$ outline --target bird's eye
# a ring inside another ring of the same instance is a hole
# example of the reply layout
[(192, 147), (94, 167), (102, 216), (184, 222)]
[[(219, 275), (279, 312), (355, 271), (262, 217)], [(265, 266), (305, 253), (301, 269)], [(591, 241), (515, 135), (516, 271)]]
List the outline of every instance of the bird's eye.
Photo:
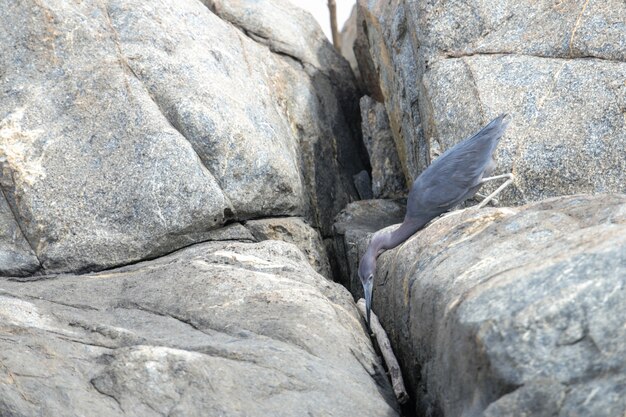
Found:
[(373, 280), (373, 274), (371, 274), (368, 276), (368, 280)]

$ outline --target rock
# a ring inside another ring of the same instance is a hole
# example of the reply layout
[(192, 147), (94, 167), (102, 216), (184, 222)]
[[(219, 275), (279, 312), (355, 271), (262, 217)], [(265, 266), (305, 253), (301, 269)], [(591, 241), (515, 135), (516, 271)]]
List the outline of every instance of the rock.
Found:
[(361, 29), (358, 35), (366, 38), (361, 42), (368, 47), (355, 48), (358, 62), (374, 68), (373, 75), (377, 79), (366, 83), (371, 91), (381, 90), (380, 96), (369, 94), (378, 102), (384, 102), (405, 179), (409, 185), (429, 163), (426, 142), (422, 134), (422, 121), (418, 105), (420, 74), (417, 69), (414, 48), (411, 38), (413, 29), (407, 21), (407, 10), (403, 0), (380, 1), (370, 0), (359, 0), (357, 4)]
[(239, 28), (250, 37), (276, 53), (277, 57), (290, 64), (291, 67), (271, 69), (278, 81), (280, 95), (277, 101), (283, 106), (290, 125), (299, 142), (303, 181), (308, 192), (306, 218), (326, 236), (332, 235), (332, 223), (337, 213), (349, 203), (359, 198), (351, 177), (366, 168), (367, 153), (361, 141), (357, 91), (354, 76), (347, 61), (332, 46), (313, 17), (287, 0), (260, 1), (254, 0), (227, 1), (223, 0), (202, 0), (219, 16)]
[[(264, 40), (221, 19), (198, 1), (154, 3), (118, 1), (70, 3), (48, 0), (38, 8), (14, 1), (0, 12), (0, 87), (0, 184), (20, 226), (46, 272), (99, 270), (163, 254), (205, 239), (207, 232), (233, 220), (285, 215), (303, 215), (330, 236), (333, 216), (357, 196), (351, 176), (363, 169), (364, 151), (358, 147), (358, 117), (354, 79), (347, 64), (328, 44), (318, 27), (298, 9), (282, 10), (281, 20), (295, 22), (286, 33), (277, 28)], [(263, 2), (268, 12), (279, 6)]]
[[(269, 241), (253, 244), (218, 242), (196, 245), (159, 259), (91, 275), (69, 275), (25, 283), (0, 278), (0, 381), (0, 415), (116, 416), (205, 415), (254, 416), (337, 415), (396, 416), (391, 390), (347, 291), (315, 273), (297, 247), (282, 242)], [(380, 378), (378, 384), (370, 375)]]
[(257, 241), (247, 228), (240, 223), (232, 223), (221, 228), (212, 230), (205, 235), (205, 241), (228, 241), (249, 242), (253, 242)]
[(358, 82), (360, 82), (361, 78), (359, 68), (353, 48), (357, 37), (357, 10), (356, 5), (354, 5), (348, 18), (344, 24), (340, 34), (341, 41), (340, 44), (341, 46), (340, 51), (343, 57), (348, 61), (353, 72)]
[[(626, 77), (625, 51), (621, 46), (626, 42), (626, 7), (622, 1), (614, 0), (602, 3), (565, 3), (555, 6), (555, 2), (505, 1), (495, 5), (479, 2), (461, 3), (452, 1), (426, 2), (359, 0), (359, 9), (369, 50), (360, 50), (359, 62), (373, 61), (403, 168), (408, 180), (412, 181), (434, 157), (473, 133), (501, 112), (511, 114), (511, 124), (497, 151), (498, 173), (513, 172), (518, 180), (501, 195), (501, 203), (516, 205), (560, 195), (583, 193), (626, 192), (626, 165), (621, 150), (626, 144), (623, 116), (625, 106), (626, 88), (621, 81)], [(498, 184), (492, 184), (485, 191), (491, 191)]]
[(363, 96), (360, 100), (361, 115), (362, 121), (363, 140), (368, 152), (372, 169), (372, 186), (373, 198), (380, 199), (405, 197), (407, 192), (406, 182), (400, 164), (398, 154), (393, 139), (384, 105), (375, 101), (367, 96)]
[(254, 220), (247, 221), (245, 226), (249, 231), (256, 241), (271, 240), (278, 240), (294, 244), (302, 251), (310, 265), (318, 273), (327, 278), (332, 278), (330, 267), (325, 247), (318, 232), (306, 223), (303, 219), (294, 217), (290, 218), (274, 218)]
[(360, 255), (365, 251), (369, 235), (374, 232), (390, 225), (402, 222), (406, 209), (405, 200), (367, 200), (355, 202), (347, 206), (337, 217), (333, 228), (335, 232), (332, 249), (335, 256), (331, 261), (334, 266), (335, 280), (350, 290), (356, 299), (363, 297), (362, 288), (357, 274)]
[(40, 268), (39, 262), (33, 251), (24, 237), (4, 196), (0, 192), (0, 275), (24, 276), (32, 274)]
[(372, 185), (372, 181), (369, 174), (366, 170), (363, 170), (357, 174), (353, 176), (354, 183), (357, 190), (359, 196), (361, 200), (373, 199)]
[[(408, 14), (419, 29), (414, 31), (417, 38), (429, 41), (421, 44), (420, 57), (427, 59), (419, 63), (427, 66), (438, 54), (458, 55), (503, 53), (565, 59), (594, 58), (615, 61), (626, 61), (626, 51), (621, 47), (626, 41), (625, 5), (618, 0), (589, 4), (571, 3), (555, 4), (546, 0), (535, 2), (531, 0), (516, 1), (506, 0), (494, 6), (475, 1), (466, 5), (451, 1), (445, 1), (438, 4), (413, 2), (406, 2)], [(532, 4), (535, 8), (528, 8)]]
[(379, 80), (378, 75), (374, 61), (369, 52), (369, 42), (367, 34), (367, 25), (364, 20), (363, 13), (363, 9), (357, 4), (356, 26), (357, 36), (353, 48), (361, 77), (363, 92), (381, 103), (384, 99)]
[[(418, 414), (451, 416), (466, 415), (563, 415), (616, 416), (626, 412), (626, 330), (623, 325), (626, 312), (626, 195), (615, 194), (594, 196), (582, 195), (555, 198), (517, 208), (487, 209), (467, 209), (435, 221), (397, 248), (380, 255), (374, 286), (373, 310), (377, 313), (389, 335), (417, 404)], [(347, 253), (353, 266), (370, 238), (364, 237), (356, 243), (359, 253)], [(354, 219), (355, 226), (345, 225), (345, 230), (360, 230), (362, 222)]]
[[(532, 57), (510, 56), (488, 57), (478, 56), (445, 60), (442, 65), (434, 64), (422, 81), (428, 90), (437, 92), (428, 105), (433, 111), (433, 128), (440, 133), (440, 148), (446, 149), (459, 141), (452, 137), (462, 138), (471, 134), (493, 115), (501, 111), (511, 112), (511, 125), (497, 149), (498, 172), (512, 172), (516, 175), (515, 186), (506, 190), (498, 199), (505, 204), (518, 204), (554, 196), (580, 193), (626, 192), (626, 161), (617, 149), (626, 146), (626, 132), (623, 128), (623, 119), (619, 106), (620, 97), (626, 97), (626, 88), (615, 80), (626, 78), (626, 66), (587, 60), (548, 60)], [(478, 94), (481, 94), (481, 108), (471, 107)], [(487, 194), (500, 184), (490, 184), (484, 189)], [(592, 90), (584, 85), (595, 85)]]

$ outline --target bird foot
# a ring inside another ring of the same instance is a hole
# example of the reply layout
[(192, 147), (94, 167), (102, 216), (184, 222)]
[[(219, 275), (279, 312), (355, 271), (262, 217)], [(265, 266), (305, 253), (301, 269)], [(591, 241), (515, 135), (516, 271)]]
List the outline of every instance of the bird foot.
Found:
[[(484, 201), (487, 197), (487, 196), (480, 193), (478, 193), (475, 195), (475, 199), (479, 201), (477, 202), (481, 202)], [(494, 205), (499, 205), (499, 200), (495, 198), (492, 198), (491, 201)]]
[(477, 207), (478, 209), (482, 208), (497, 195), (514, 181), (515, 177), (512, 173), (503, 174), (491, 177), (483, 178), (481, 184), (489, 181), (498, 179), (507, 178), (507, 180), (502, 184), (492, 193), (485, 198)]

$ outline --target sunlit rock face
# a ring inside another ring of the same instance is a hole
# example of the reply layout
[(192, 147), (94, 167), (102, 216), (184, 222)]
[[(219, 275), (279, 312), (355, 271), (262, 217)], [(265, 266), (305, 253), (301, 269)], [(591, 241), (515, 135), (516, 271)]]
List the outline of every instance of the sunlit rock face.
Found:
[[(559, 197), (515, 208), (466, 209), (436, 220), (395, 249), (385, 252), (379, 257), (374, 282), (373, 310), (377, 313), (389, 335), (416, 404), (416, 411), (425, 415), (463, 416), (542, 415), (621, 415), (625, 412), (624, 389), (626, 382), (626, 330), (623, 325), (626, 316), (626, 195), (591, 195)], [(343, 213), (337, 225), (337, 243), (343, 239), (347, 283), (354, 294), (361, 292), (356, 268), (370, 238), (367, 215), (375, 210), (353, 205)]]
[(356, 51), (360, 69), (374, 68), (375, 77), (363, 77), (369, 94), (385, 104), (395, 143), (406, 179), (410, 183), (441, 153), (471, 134), (499, 114), (508, 113), (511, 117), (511, 123), (496, 152), (500, 172), (513, 172), (518, 179), (501, 196), (502, 203), (516, 205), (555, 196), (582, 193), (626, 192), (626, 161), (622, 151), (626, 146), (626, 131), (623, 112), (626, 107), (626, 87), (623, 82), (626, 77), (626, 7), (623, 1), (590, 2), (518, 1), (480, 2), (391, 0), (359, 0), (358, 7)]
[(316, 273), (296, 246), (282, 242), (268, 241), (260, 243), (214, 242), (197, 245), (158, 259), (95, 274), (71, 275), (26, 282), (0, 278), (0, 378), (0, 415), (39, 416), (155, 416), (164, 415), (293, 416), (321, 414), (343, 416), (396, 416), (393, 394), (352, 300), (346, 289)]
[[(72, 2), (51, 0), (43, 2), (8, 2), (0, 13), (0, 186), (23, 236), (12, 237), (11, 244), (20, 246), (24, 257), (35, 255), (39, 261), (15, 260), (16, 265), (27, 261), (26, 272), (40, 266), (49, 272), (97, 270), (153, 257), (206, 239), (206, 233), (229, 221), (272, 216), (303, 216), (325, 235), (329, 235), (333, 217), (357, 196), (351, 176), (363, 170), (364, 153), (359, 141), (358, 100), (349, 66), (328, 43), (312, 17), (298, 9), (279, 7), (269, 1), (257, 6), (259, 14), (281, 10), (280, 19), (293, 25), (257, 28), (254, 21), (238, 20), (236, 13), (247, 14), (243, 5), (225, 15), (224, 8), (190, 0), (155, 3), (134, 1)], [(29, 245), (17, 243), (25, 238)]]

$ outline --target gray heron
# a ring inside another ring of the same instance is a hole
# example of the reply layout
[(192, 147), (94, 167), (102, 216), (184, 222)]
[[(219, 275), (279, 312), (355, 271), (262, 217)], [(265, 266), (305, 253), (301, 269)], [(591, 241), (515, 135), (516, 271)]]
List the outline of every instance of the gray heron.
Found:
[(480, 203), (477, 208), (483, 207), (514, 180), (513, 174), (490, 176), (493, 172), (496, 164), (493, 158), (494, 151), (508, 124), (504, 113), (492, 121), (478, 132), (449, 149), (439, 157), (415, 179), (408, 195), (406, 215), (400, 226), (392, 231), (379, 231), (375, 233), (359, 263), (358, 274), (364, 289), (367, 321), (369, 326), (374, 275), (376, 268), (376, 259), (384, 251), (394, 248), (406, 240), (433, 219), (450, 210), (467, 199), (473, 197), (484, 183), (492, 180), (507, 178), (507, 181)]

